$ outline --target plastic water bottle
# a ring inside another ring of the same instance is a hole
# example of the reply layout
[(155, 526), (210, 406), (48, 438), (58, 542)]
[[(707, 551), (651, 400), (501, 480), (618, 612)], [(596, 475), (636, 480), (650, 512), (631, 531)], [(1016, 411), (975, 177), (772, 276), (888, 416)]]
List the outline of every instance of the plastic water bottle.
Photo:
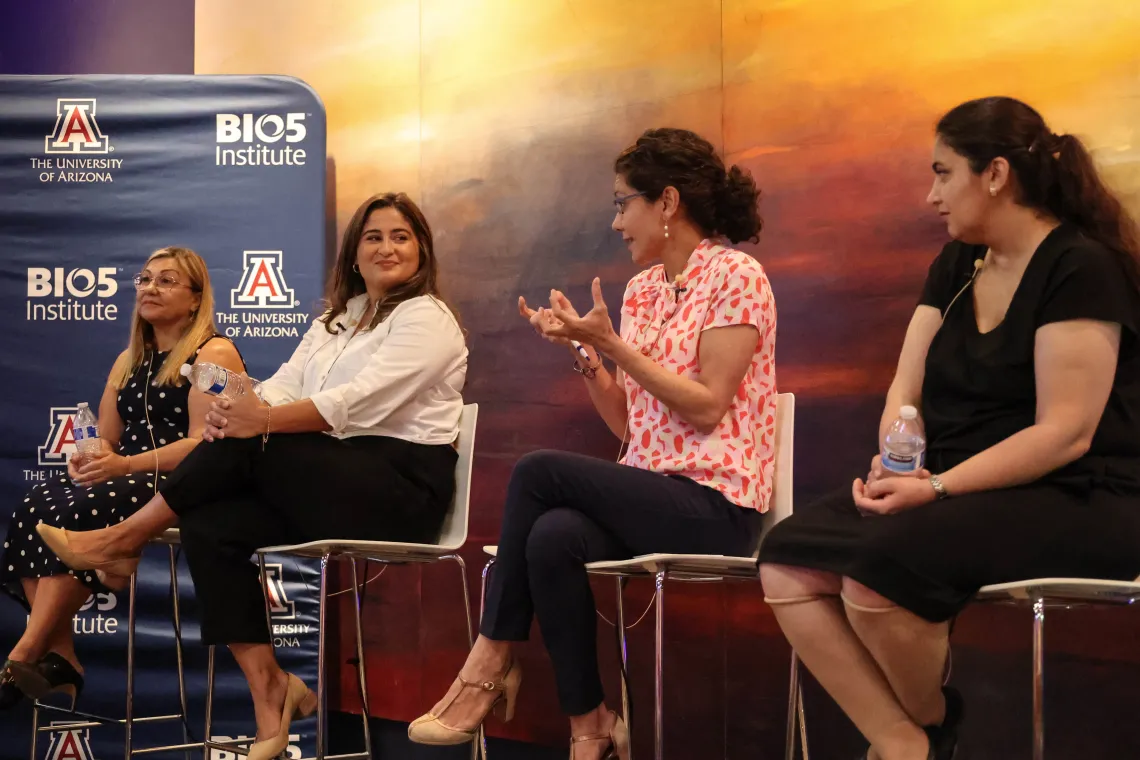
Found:
[(77, 413), (74, 421), (73, 432), (77, 453), (81, 458), (85, 459), (99, 452), (101, 447), (99, 438), (97, 420), (88, 403), (84, 402), (78, 404)]
[(896, 474), (914, 474), (923, 467), (926, 447), (926, 439), (922, 423), (914, 406), (905, 405), (900, 408), (899, 415), (892, 423), (885, 433), (881, 448), (881, 463), (884, 468)]
[[(201, 392), (210, 395), (215, 395), (229, 400), (233, 400), (245, 394), (245, 388), (242, 383), (240, 374), (219, 365), (207, 362), (199, 362), (192, 365), (184, 364), (180, 369), (180, 374), (188, 379), (195, 388)], [(249, 384), (254, 394), (261, 399), (261, 383), (249, 377)]]

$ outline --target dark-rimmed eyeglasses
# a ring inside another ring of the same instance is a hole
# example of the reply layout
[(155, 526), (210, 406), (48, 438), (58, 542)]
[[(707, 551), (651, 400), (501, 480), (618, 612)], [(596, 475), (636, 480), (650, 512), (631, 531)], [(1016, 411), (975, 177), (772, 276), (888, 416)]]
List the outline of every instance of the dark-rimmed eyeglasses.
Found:
[(633, 199), (639, 197), (645, 197), (645, 192), (636, 192), (627, 195), (614, 198), (613, 203), (617, 210), (617, 214), (623, 214), (627, 203)]

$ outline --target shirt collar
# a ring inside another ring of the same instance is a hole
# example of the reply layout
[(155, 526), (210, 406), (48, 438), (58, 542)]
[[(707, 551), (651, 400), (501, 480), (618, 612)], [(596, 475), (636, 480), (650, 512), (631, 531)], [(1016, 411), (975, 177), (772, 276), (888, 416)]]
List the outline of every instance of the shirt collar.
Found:
[[(706, 238), (700, 242), (688, 259), (686, 266), (680, 277), (680, 287), (686, 287), (686, 283), (697, 278), (714, 255), (722, 251), (722, 247), (711, 239)], [(663, 265), (661, 271), (661, 277), (658, 283), (661, 287), (673, 287), (674, 283), (665, 281), (666, 274)]]

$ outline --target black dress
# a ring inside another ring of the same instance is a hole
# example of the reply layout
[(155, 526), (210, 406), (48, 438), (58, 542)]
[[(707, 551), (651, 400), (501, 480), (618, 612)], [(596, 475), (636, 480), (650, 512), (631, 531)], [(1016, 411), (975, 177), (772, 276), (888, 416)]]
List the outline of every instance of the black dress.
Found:
[[(156, 491), (155, 472), (151, 470), (113, 479), (88, 487), (74, 486), (66, 473), (33, 487), (11, 517), (0, 566), (0, 588), (27, 608), (27, 602), (20, 580), (63, 574), (77, 575), (83, 583), (94, 591), (106, 591), (93, 572), (72, 572), (46, 547), (34, 529), (41, 522), (74, 531), (87, 531), (105, 528), (122, 521), (147, 503)], [(189, 384), (183, 380), (179, 386), (156, 386), (153, 380), (161, 368), (168, 352), (156, 352), (138, 368), (117, 396), (117, 411), (124, 424), (118, 450), (119, 455), (137, 456), (185, 438), (189, 428), (188, 405)], [(168, 476), (159, 472), (157, 486), (161, 485)]]
[(1140, 570), (1140, 295), (1121, 259), (1068, 225), (1061, 225), (1044, 240), (1031, 258), (1001, 323), (988, 333), (979, 333), (969, 288), (947, 309), (956, 293), (965, 286), (984, 247), (950, 243), (931, 266), (921, 302), (943, 311), (943, 324), (929, 348), (922, 391), (922, 410), (928, 438), (927, 468), (940, 473), (1034, 424), (1036, 411), (1034, 348), (1036, 330), (1047, 323), (1089, 318), (1122, 325), (1119, 356), (1112, 389), (1088, 454), (1028, 485), (957, 496), (887, 516), (864, 516), (855, 508), (849, 486), (802, 508), (772, 529), (761, 550), (760, 561), (825, 570), (851, 578), (933, 623), (951, 618), (985, 585), (1051, 576), (1133, 580)]

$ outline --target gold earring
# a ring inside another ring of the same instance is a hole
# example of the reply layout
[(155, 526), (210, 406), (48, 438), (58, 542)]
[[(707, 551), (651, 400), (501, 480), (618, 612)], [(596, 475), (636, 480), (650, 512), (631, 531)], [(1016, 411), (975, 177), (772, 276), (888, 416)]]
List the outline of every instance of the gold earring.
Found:
[(664, 229), (664, 236), (667, 240), (670, 237), (669, 234), (668, 224), (666, 223), (665, 222)]

